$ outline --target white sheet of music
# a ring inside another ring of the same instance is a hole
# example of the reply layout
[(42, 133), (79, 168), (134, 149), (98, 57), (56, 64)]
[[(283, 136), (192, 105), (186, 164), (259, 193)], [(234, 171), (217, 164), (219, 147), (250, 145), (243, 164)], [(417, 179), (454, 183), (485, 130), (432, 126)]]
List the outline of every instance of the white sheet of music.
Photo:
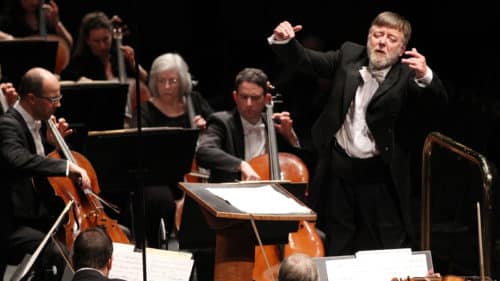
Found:
[(429, 267), (427, 263), (427, 257), (426, 253), (412, 253), (411, 249), (392, 249), (386, 250), (363, 251), (357, 252), (355, 257), (334, 259), (326, 261), (326, 269), (329, 281), (347, 281), (362, 280), (385, 281), (391, 280), (394, 277), (402, 278), (411, 277), (421, 277), (426, 276), (429, 272)]
[(208, 191), (224, 200), (243, 212), (253, 214), (288, 214), (292, 213), (309, 214), (313, 211), (310, 209), (300, 204), (295, 200), (276, 190), (270, 185), (264, 185), (257, 187), (241, 187), (235, 188), (231, 187), (223, 188), (207, 188)]
[[(151, 281), (188, 281), (191, 273), (192, 267), (194, 262), (190, 253), (153, 249), (148, 248), (146, 252), (147, 275), (147, 279)], [(142, 253), (134, 251), (134, 245), (130, 244), (113, 243), (114, 250), (112, 267), (109, 276), (111, 278), (118, 278), (130, 281), (143, 281), (142, 262)]]

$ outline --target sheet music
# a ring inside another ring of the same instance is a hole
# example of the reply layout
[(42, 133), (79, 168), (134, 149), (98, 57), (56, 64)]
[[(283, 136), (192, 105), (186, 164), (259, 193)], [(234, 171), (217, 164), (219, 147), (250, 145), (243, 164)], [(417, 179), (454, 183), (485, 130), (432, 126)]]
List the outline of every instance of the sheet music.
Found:
[[(293, 213), (310, 214), (312, 210), (300, 204), (295, 200), (277, 191), (270, 184), (257, 187), (239, 188), (230, 187), (224, 188), (207, 188), (208, 191), (224, 200), (236, 208), (246, 213), (255, 214), (289, 214)], [(255, 202), (259, 202), (259, 204), (255, 204)]]
[(329, 281), (346, 281), (363, 280), (386, 281), (390, 280), (395, 277), (401, 278), (410, 277), (421, 277), (426, 276), (429, 272), (429, 266), (427, 263), (427, 253), (412, 253), (411, 249), (393, 249), (385, 250), (363, 251), (357, 252), (355, 257), (349, 258), (340, 257), (337, 259), (330, 259), (325, 262), (327, 275)]
[[(147, 248), (146, 256), (147, 272), (147, 278), (151, 281), (188, 281), (192, 270), (193, 262), (192, 255), (188, 253), (155, 249)], [(130, 281), (143, 281), (142, 260), (142, 252), (134, 252), (134, 245), (130, 244), (113, 243), (114, 246), (112, 267), (109, 276), (111, 278), (118, 278)]]

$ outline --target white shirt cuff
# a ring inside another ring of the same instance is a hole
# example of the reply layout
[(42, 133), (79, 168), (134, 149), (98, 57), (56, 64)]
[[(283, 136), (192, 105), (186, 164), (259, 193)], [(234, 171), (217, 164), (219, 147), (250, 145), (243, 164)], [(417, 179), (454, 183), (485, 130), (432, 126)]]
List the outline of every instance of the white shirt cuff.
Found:
[(276, 40), (274, 34), (270, 36), (267, 39), (267, 40), (269, 44), (269, 45), (278, 44), (287, 44), (292, 39), (280, 40)]
[(423, 88), (424, 88), (430, 85), (432, 81), (433, 77), (433, 73), (431, 69), (427, 65), (427, 69), (426, 73), (423, 77), (419, 79), (415, 79), (415, 81), (417, 84), (419, 86)]

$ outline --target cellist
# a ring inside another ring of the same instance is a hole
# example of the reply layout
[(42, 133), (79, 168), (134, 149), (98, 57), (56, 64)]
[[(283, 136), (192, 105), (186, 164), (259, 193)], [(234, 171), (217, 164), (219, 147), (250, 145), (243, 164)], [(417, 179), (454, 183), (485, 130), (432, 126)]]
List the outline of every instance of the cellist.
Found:
[[(206, 130), (199, 138), (199, 142), (196, 153), (196, 160), (199, 166), (210, 170), (209, 182), (233, 182), (239, 180), (261, 180), (260, 176), (248, 161), (267, 152), (266, 147), (267, 136), (265, 124), (265, 115), (263, 110), (272, 97), (268, 90), (268, 77), (262, 70), (255, 68), (245, 68), (238, 73), (235, 79), (234, 89), (232, 93), (236, 108), (230, 111), (216, 112), (209, 116)], [(300, 152), (299, 141), (292, 127), (293, 123), (288, 112), (273, 113), (273, 119), (279, 120), (279, 124), (275, 124), (278, 142), (278, 147), (282, 150), (296, 154)]]
[[(96, 11), (85, 14), (80, 23), (78, 36), (73, 53), (68, 65), (61, 74), (61, 79), (82, 82), (105, 80), (111, 81), (116, 80), (123, 82), (121, 79), (128, 80), (128, 77), (135, 77), (136, 73), (135, 68), (136, 58), (134, 49), (128, 45), (121, 45), (117, 48), (117, 41), (113, 44), (114, 31), (113, 28), (113, 20), (122, 21), (116, 16), (111, 19), (104, 13), (100, 11)], [(139, 64), (137, 75), (140, 81), (141, 86), (146, 83), (148, 75), (147, 71)], [(127, 127), (135, 108), (126, 107), (125, 120)], [(149, 92), (147, 87), (143, 86), (141, 90), (142, 97), (149, 97)], [(130, 99), (136, 96), (132, 91), (135, 90), (135, 85), (131, 85), (129, 92)]]
[[(40, 131), (41, 121), (54, 120), (53, 114), (57, 108), (61, 106), (61, 98), (59, 81), (55, 75), (47, 70), (40, 68), (32, 68), (22, 77), (18, 91), (21, 100), (0, 117), (0, 168), (2, 172), (1, 183), (3, 194), (1, 204), (2, 208), (0, 221), (4, 223), (1, 234), (1, 261), (10, 264), (18, 264), (26, 254), (33, 253), (52, 224), (55, 216), (61, 211), (57, 208), (63, 203), (55, 197), (47, 181), (47, 176), (68, 176), (75, 180), (81, 182), (81, 189), (91, 188), (91, 183), (87, 172), (76, 164), (66, 160), (60, 159), (48, 158), (45, 153), (49, 149), (44, 147), (45, 142), (55, 145), (54, 135), (47, 133), (45, 138)], [(36, 280), (43, 279), (48, 272), (47, 268), (57, 267), (56, 276), (49, 276), (51, 280), (58, 279), (64, 270), (64, 261), (53, 243), (49, 243), (35, 264), (34, 270)], [(71, 133), (67, 122), (61, 118), (56, 124), (63, 137)], [(0, 264), (0, 270), (3, 275), (4, 264)]]
[[(266, 104), (273, 97), (267, 92), (268, 86), (268, 77), (262, 70), (254, 68), (245, 68), (236, 76), (234, 90), (232, 94), (236, 106), (235, 110), (215, 113), (209, 117), (206, 131), (200, 138), (196, 154), (196, 159), (199, 165), (210, 170), (210, 182), (228, 182), (238, 180), (259, 180), (260, 178), (253, 168), (249, 165), (247, 161), (266, 152), (266, 131), (263, 110)], [(274, 124), (279, 137), (278, 136), (279, 147), (284, 150), (297, 153), (300, 146), (299, 141), (292, 127), (293, 122), (288, 112), (274, 113), (273, 119), (279, 119), (279, 124)]]

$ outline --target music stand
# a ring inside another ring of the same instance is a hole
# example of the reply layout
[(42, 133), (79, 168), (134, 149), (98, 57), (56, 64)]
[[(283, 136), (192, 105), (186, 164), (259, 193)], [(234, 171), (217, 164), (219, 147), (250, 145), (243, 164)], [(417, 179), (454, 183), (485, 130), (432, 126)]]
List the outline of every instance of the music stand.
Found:
[(16, 87), (18, 87), (21, 78), (25, 73), (25, 72), (33, 67), (42, 67), (54, 73), (55, 67), (58, 43), (58, 41), (30, 39), (32, 40), (22, 39), (17, 39), (15, 40), (10, 40), (0, 41), (0, 58), (1, 74), (2, 81), (11, 82)]
[[(143, 157), (144, 185), (163, 185), (180, 181), (186, 173), (190, 171), (199, 129), (165, 127), (142, 128)], [(89, 132), (85, 154), (94, 167), (99, 178), (101, 189), (109, 191), (130, 191), (135, 188), (136, 178), (139, 167), (137, 166), (139, 162), (136, 156), (138, 134), (136, 129), (124, 129), (122, 130), (98, 131)]]
[(64, 82), (61, 83), (61, 93), (63, 96), (61, 103), (61, 107), (57, 109), (57, 115), (67, 119), (72, 127), (82, 127), (87, 131), (110, 130), (123, 128), (128, 90), (128, 85), (116, 82), (101, 81), (99, 82), (84, 82), (86, 83)]
[(35, 251), (32, 255), (26, 255), (18, 266), (11, 278), (10, 281), (17, 281), (26, 280), (28, 274), (31, 270), (35, 262), (43, 250), (49, 240), (54, 234), (59, 226), (62, 222), (74, 202), (75, 201), (71, 200), (67, 204), (55, 222), (45, 236)]
[[(190, 198), (197, 203), (204, 219), (209, 227), (215, 234), (215, 260), (214, 281), (231, 280), (252, 281), (252, 275), (255, 251), (256, 238), (250, 222), (253, 220), (257, 225), (263, 243), (274, 243), (278, 240), (282, 243), (287, 240), (289, 232), (296, 230), (298, 220), (316, 221), (316, 214), (310, 210), (306, 213), (297, 213), (275, 214), (271, 213), (259, 214), (249, 214), (241, 211), (220, 197), (213, 194), (206, 188), (229, 188), (233, 189), (266, 186), (266, 182), (246, 183), (242, 182), (238, 184), (230, 183), (215, 184), (203, 183), (192, 183), (182, 182), (178, 184), (186, 193), (186, 199)], [(185, 204), (183, 214), (183, 221), (179, 235), (179, 244), (183, 240), (182, 236), (189, 233), (182, 231), (184, 226), (192, 226), (193, 223), (189, 215), (184, 215), (184, 212), (188, 211)], [(274, 190), (294, 200), (301, 205), (304, 205), (277, 183), (268, 183)], [(208, 233), (200, 231), (189, 235), (203, 237)]]

